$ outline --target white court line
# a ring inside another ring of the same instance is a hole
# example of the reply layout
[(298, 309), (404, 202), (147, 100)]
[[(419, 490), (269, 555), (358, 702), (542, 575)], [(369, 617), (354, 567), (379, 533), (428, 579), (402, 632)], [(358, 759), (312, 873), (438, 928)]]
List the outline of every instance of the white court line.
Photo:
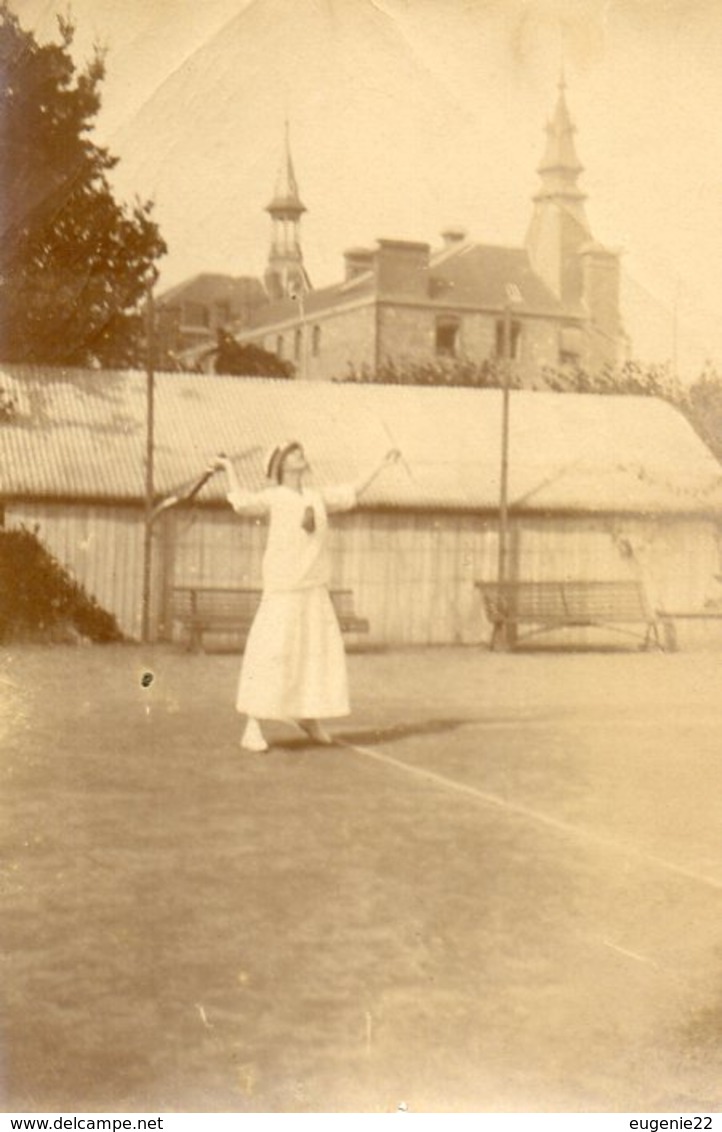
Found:
[[(502, 719), (490, 720), (482, 722), (466, 721), (461, 724), (462, 727), (482, 727), (486, 730), (518, 728), (522, 726), (526, 728), (557, 728), (560, 720), (556, 718), (520, 717), (507, 720)], [(575, 726), (586, 731), (593, 729), (609, 729), (609, 717), (590, 719), (584, 717), (571, 715), (564, 718), (564, 725), (571, 727)], [(697, 727), (706, 729), (718, 725), (719, 716), (707, 717), (697, 715), (685, 722), (685, 729)], [(622, 721), (625, 728), (647, 729), (658, 726), (662, 717), (658, 715), (656, 718), (647, 720), (638, 719)], [(678, 721), (678, 715), (671, 711), (670, 715)]]
[(522, 804), (511, 802), (497, 795), (460, 782), (433, 771), (417, 767), (370, 747), (357, 745), (346, 741), (340, 736), (335, 736), (335, 743), (348, 749), (384, 764), (403, 771), (422, 780), (467, 796), (478, 802), (512, 813), (576, 838), (605, 847), (704, 885), (722, 890), (722, 880), (706, 876), (652, 854), (648, 854), (617, 840), (532, 809)]
[[(625, 956), (647, 965), (651, 966), (658, 969), (658, 964), (653, 960), (647, 957), (620, 946), (604, 938), (601, 942), (607, 947)], [(595, 942), (599, 942), (597, 939)]]

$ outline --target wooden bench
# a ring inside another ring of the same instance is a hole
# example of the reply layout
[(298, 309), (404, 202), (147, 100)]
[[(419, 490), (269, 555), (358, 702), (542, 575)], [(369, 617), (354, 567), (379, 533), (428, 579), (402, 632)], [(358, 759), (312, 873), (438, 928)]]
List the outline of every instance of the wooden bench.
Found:
[(722, 610), (718, 609), (706, 609), (691, 611), (678, 611), (658, 610), (657, 615), (662, 629), (665, 649), (671, 652), (679, 651), (678, 635), (676, 625), (676, 621), (707, 621), (711, 620), (722, 621)]
[[(262, 593), (259, 589), (228, 587), (180, 586), (171, 590), (171, 621), (180, 623), (188, 633), (188, 649), (196, 651), (202, 648), (204, 632), (223, 631), (247, 635), (261, 600)], [(348, 589), (333, 589), (330, 593), (342, 633), (364, 633), (369, 631), (369, 621), (355, 615), (353, 604), (353, 592)]]
[[(656, 614), (648, 605), (642, 584), (636, 579), (606, 581), (510, 581), (500, 586), (495, 582), (478, 581), (476, 585), (482, 593), (487, 616), (493, 626), (491, 648), (497, 647), (508, 628), (507, 642), (511, 647), (523, 640), (540, 633), (569, 628), (605, 628), (640, 638), (645, 648), (662, 646)], [(521, 626), (528, 629), (523, 635), (519, 631)], [(639, 626), (636, 631), (628, 626)]]

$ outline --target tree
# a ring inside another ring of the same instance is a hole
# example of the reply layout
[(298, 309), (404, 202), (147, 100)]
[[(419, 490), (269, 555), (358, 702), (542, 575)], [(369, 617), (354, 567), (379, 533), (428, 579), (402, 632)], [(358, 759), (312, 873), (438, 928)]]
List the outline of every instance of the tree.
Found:
[(104, 77), (104, 57), (99, 47), (84, 70), (77, 72), (70, 52), (75, 29), (68, 20), (59, 19), (60, 42), (40, 45), (32, 34), (24, 30), (5, 0), (0, 0), (0, 167), (3, 184), (0, 193), (0, 355), (5, 361), (47, 364), (122, 366), (137, 364), (141, 347), (141, 305), (147, 286), (155, 277), (155, 262), (167, 249), (151, 216), (152, 204), (138, 200), (130, 207), (116, 203), (106, 176), (118, 160), (89, 138), (101, 103), (100, 87)]
[(718, 459), (722, 462), (722, 377), (709, 363), (701, 375), (687, 390), (685, 402), (681, 407), (700, 436)]
[(552, 391), (600, 394), (606, 394), (659, 397), (678, 405), (684, 398), (683, 388), (673, 374), (668, 364), (644, 363), (634, 360), (629, 360), (620, 365), (608, 364), (598, 370), (588, 371), (577, 365), (562, 365), (558, 367), (542, 367), (541, 374), (543, 387)]
[(215, 362), (215, 370), (217, 374), (244, 376), (262, 376), (280, 378), (293, 378), (295, 369), (290, 362), (282, 360), (274, 354), (252, 344), (239, 344), (230, 333), (224, 330), (218, 330), (218, 349)]

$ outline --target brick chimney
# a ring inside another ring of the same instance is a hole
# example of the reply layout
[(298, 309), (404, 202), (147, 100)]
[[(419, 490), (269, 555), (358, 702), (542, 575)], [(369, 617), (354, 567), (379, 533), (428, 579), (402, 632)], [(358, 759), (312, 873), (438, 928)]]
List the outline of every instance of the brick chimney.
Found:
[(428, 281), (430, 250), (430, 244), (406, 241), (380, 239), (378, 243), (378, 248), (375, 258), (377, 291), (386, 294), (421, 297), (428, 295)]
[(373, 268), (375, 256), (375, 250), (361, 247), (356, 247), (344, 251), (345, 277), (347, 281), (369, 271)]
[(583, 297), (592, 318), (593, 323), (609, 336), (615, 338), (619, 336), (621, 331), (620, 300), (620, 260), (618, 252), (606, 248), (595, 242), (589, 242), (580, 249), (580, 258), (582, 263)]
[(465, 230), (461, 228), (449, 227), (441, 233), (443, 241), (444, 248), (449, 248), (463, 243), (466, 239), (467, 234)]

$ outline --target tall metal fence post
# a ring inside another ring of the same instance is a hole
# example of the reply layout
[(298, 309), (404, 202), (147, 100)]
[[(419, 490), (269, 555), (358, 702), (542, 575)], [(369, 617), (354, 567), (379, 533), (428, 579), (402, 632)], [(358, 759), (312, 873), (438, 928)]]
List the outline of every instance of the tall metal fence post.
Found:
[(148, 289), (146, 308), (146, 442), (145, 465), (145, 514), (143, 570), (141, 638), (144, 643), (149, 642), (151, 634), (152, 547), (153, 531), (154, 479), (154, 448), (155, 414), (154, 392), (155, 376), (155, 314), (152, 284)]
[(508, 568), (508, 482), (509, 460), (509, 430), (511, 349), (511, 303), (507, 301), (503, 313), (502, 358), (502, 399), (501, 444), (498, 555), (497, 584), (497, 610), (498, 620), (495, 627), (494, 646), (504, 650), (510, 645), (509, 633), (507, 580)]

